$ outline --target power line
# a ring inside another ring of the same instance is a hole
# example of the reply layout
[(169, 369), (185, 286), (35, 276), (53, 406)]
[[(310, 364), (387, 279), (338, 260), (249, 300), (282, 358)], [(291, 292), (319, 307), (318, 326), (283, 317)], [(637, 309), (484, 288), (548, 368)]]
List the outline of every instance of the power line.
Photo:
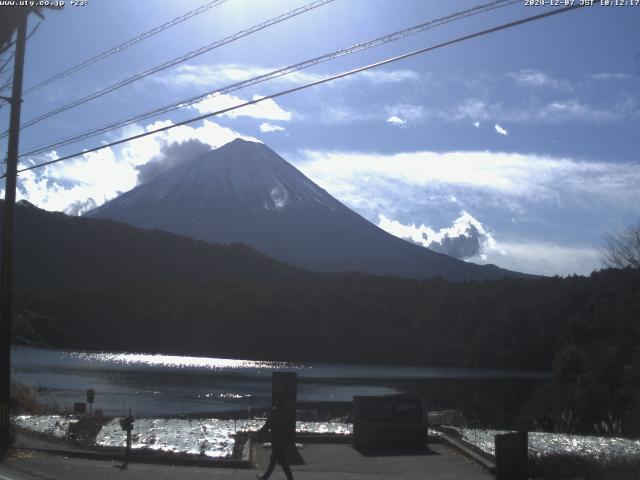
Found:
[(0, 44), (0, 54), (2, 54), (15, 45), (15, 41), (11, 41), (2, 46)]
[(69, 137), (47, 145), (35, 148), (22, 154), (21, 157), (40, 154), (67, 145), (138, 122), (145, 119), (195, 104), (214, 94), (219, 95), (228, 93), (302, 70), (318, 64), (408, 37), (432, 28), (475, 15), (520, 2), (520, 0), (498, 0), (458, 12), (367, 41), (363, 42), (332, 52), (254, 77), (219, 88), (167, 105), (112, 123)]
[(2, 62), (2, 65), (0, 65), (0, 72), (2, 72), (7, 65), (13, 60), (15, 54), (15, 50), (13, 50), (9, 55), (6, 61)]
[(23, 93), (23, 97), (40, 89), (56, 81), (66, 77), (114, 54), (118, 53), (135, 44), (189, 19), (221, 4), (228, 0), (214, 0), (182, 15), (169, 21), (146, 32), (136, 36), (122, 43), (61, 72), (27, 89)]
[(129, 137), (96, 147), (59, 158), (20, 169), (19, 173), (61, 162), (76, 157), (128, 142), (195, 122), (214, 116), (269, 100), (352, 75), (421, 54), (503, 30), (580, 8), (585, 5), (574, 5), (548, 11), (540, 14), (531, 16), (453, 39), (448, 41), (400, 55), (312, 82), (233, 106), (185, 120), (181, 122)]
[[(308, 4), (268, 20), (262, 23), (241, 31), (169, 61), (116, 83), (108, 87), (76, 100), (44, 114), (32, 119), (21, 125), (22, 129), (26, 128), (55, 115), (105, 95), (141, 79), (149, 76), (198, 56), (261, 30), (289, 19), (334, 1), (335, 0), (316, 0)], [(8, 131), (4, 131), (0, 136), (1, 139), (8, 134)]]
[[(16, 53), (15, 48), (10, 54), (6, 60), (0, 66), (0, 72), (12, 61)], [(27, 42), (38, 29), (41, 23), (42, 22), (38, 22), (32, 29), (31, 31), (26, 37), (25, 41)], [(2, 87), (4, 88), (0, 88), (0, 91), (7, 89), (7, 88)], [(11, 74), (13, 70), (14, 69), (11, 70)]]
[[(4, 84), (5, 85), (0, 85), (0, 91), (8, 89), (12, 85), (13, 73), (13, 68), (8, 71), (8, 77)], [(9, 56), (6, 61), (1, 64), (0, 68), (0, 73), (4, 69), (15, 56), (16, 50), (14, 49)], [(35, 33), (39, 27), (42, 22), (38, 22), (31, 30), (29, 34), (25, 37), (25, 44)], [(4, 98), (0, 104), (0, 109), (5, 104), (9, 102)]]
[(10, 85), (12, 81), (12, 75), (10, 75), (4, 80), (0, 81), (0, 85)]

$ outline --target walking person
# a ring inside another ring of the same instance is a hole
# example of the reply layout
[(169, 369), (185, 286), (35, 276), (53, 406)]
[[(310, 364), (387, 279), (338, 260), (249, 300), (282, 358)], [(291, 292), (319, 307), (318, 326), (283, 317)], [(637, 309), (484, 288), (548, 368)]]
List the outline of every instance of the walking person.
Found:
[(130, 459), (131, 451), (131, 434), (133, 427), (134, 419), (131, 414), (131, 409), (129, 409), (129, 416), (120, 420), (120, 424), (122, 429), (126, 431), (126, 440), (125, 459), (121, 469), (126, 469)]
[(288, 480), (293, 480), (294, 478), (290, 469), (287, 457), (287, 450), (290, 446), (290, 439), (287, 438), (287, 427), (286, 429), (287, 415), (284, 390), (276, 390), (273, 406), (265, 424), (257, 433), (257, 436), (270, 431), (271, 436), (271, 443), (272, 451), (269, 464), (267, 469), (263, 475), (256, 475), (257, 479), (264, 480), (268, 479), (274, 470), (277, 462), (281, 465)]

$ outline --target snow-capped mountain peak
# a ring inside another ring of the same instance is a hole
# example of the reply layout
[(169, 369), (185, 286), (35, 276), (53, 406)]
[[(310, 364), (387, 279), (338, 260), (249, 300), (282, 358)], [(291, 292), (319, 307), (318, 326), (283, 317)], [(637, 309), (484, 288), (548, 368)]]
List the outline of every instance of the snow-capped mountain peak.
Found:
[(144, 228), (166, 230), (211, 242), (244, 242), (273, 257), (297, 265), (318, 270), (351, 270), (416, 277), (429, 277), (437, 274), (449, 278), (495, 278), (509, 273), (496, 267), (471, 264), (423, 248), (390, 235), (346, 207), (264, 144), (237, 139), (199, 157), (183, 162), (90, 212), (89, 216), (116, 219)]

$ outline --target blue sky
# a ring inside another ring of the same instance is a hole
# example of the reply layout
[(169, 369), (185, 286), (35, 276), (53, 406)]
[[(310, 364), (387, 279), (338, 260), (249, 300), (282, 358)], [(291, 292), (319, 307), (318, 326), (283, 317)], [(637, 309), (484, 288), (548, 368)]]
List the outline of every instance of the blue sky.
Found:
[[(473, 236), (478, 246), (464, 258), (532, 273), (553, 274), (586, 274), (601, 267), (599, 249), (604, 234), (638, 221), (640, 168), (640, 6), (584, 8), (469, 41), (157, 135), (20, 175), (19, 196), (47, 209), (78, 213), (137, 185), (146, 162), (169, 165), (190, 153), (190, 138), (215, 148), (238, 136), (264, 142), (341, 201), (387, 231), (430, 248), (441, 249), (445, 237)], [(338, 0), (214, 50), (22, 130), (21, 152), (86, 130), (351, 45), (488, 2), (454, 1)], [(305, 4), (301, 1), (229, 0), (220, 5), (24, 98), (22, 117), (25, 121), (145, 70)], [(83, 7), (66, 6), (62, 12), (50, 12), (28, 43), (24, 82), (25, 88), (203, 4), (204, 0), (172, 2), (160, 1), (91, 0)], [(54, 158), (240, 102), (543, 11), (548, 7), (526, 7), (523, 2), (450, 23), (413, 36), (191, 106), (36, 157), (22, 159), (24, 164)], [(9, 109), (0, 108), (0, 129), (7, 129)]]

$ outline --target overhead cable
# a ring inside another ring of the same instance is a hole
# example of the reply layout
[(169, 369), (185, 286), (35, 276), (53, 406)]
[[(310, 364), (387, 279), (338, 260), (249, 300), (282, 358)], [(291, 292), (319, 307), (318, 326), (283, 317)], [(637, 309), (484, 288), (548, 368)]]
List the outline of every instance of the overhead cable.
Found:
[[(0, 85), (0, 92), (9, 89), (13, 82), (13, 67), (7, 73), (7, 77), (6, 81)], [(0, 74), (4, 69), (14, 58), (16, 53), (14, 49), (6, 60), (0, 66)], [(26, 37), (25, 41), (28, 42), (32, 35), (37, 31), (39, 27), (42, 22), (40, 21), (34, 26), (30, 32)], [(10, 102), (6, 99), (4, 97), (0, 103), (0, 109), (5, 104)]]
[(222, 87), (151, 110), (136, 115), (128, 118), (107, 124), (25, 152), (20, 154), (21, 157), (39, 154), (133, 124), (145, 119), (193, 105), (206, 99), (212, 95), (219, 95), (226, 94), (299, 71), (322, 63), (405, 38), (435, 27), (475, 15), (493, 10), (520, 2), (520, 0), (498, 0), (432, 20), (364, 42), (360, 43), (282, 68)]
[(182, 126), (225, 113), (286, 95), (312, 87), (356, 74), (368, 70), (382, 66), (421, 54), (503, 30), (582, 8), (586, 5), (576, 5), (553, 9), (543, 13), (527, 17), (470, 34), (431, 46), (393, 57), (374, 63), (279, 92), (267, 96), (244, 102), (240, 104), (195, 117), (170, 125), (108, 143), (86, 150), (41, 163), (18, 169), (19, 173), (39, 168), (115, 146)]
[[(6, 60), (0, 65), (0, 72), (2, 72), (7, 65), (14, 59), (15, 55), (15, 48), (10, 54)], [(38, 29), (41, 23), (42, 22), (38, 22), (32, 29), (26, 38), (27, 42)], [(0, 89), (0, 91), (7, 89), (4, 87)], [(13, 69), (9, 70), (12, 74), (13, 70)]]
[(110, 56), (121, 52), (131, 46), (155, 35), (165, 30), (213, 8), (227, 1), (228, 0), (214, 0), (186, 13), (148, 31), (134, 37), (116, 46), (102, 52), (49, 78), (23, 91), (23, 97), (40, 89), (56, 81), (66, 77), (83, 69)]
[[(268, 20), (262, 23), (241, 31), (178, 57), (140, 73), (127, 78), (110, 86), (78, 99), (39, 116), (32, 119), (21, 125), (21, 129), (29, 127), (44, 120), (60, 113), (76, 107), (126, 86), (136, 81), (147, 77), (227, 44), (284, 21), (334, 1), (335, 0), (316, 0), (308, 4)], [(8, 134), (8, 130), (0, 134), (0, 138), (5, 138)]]

